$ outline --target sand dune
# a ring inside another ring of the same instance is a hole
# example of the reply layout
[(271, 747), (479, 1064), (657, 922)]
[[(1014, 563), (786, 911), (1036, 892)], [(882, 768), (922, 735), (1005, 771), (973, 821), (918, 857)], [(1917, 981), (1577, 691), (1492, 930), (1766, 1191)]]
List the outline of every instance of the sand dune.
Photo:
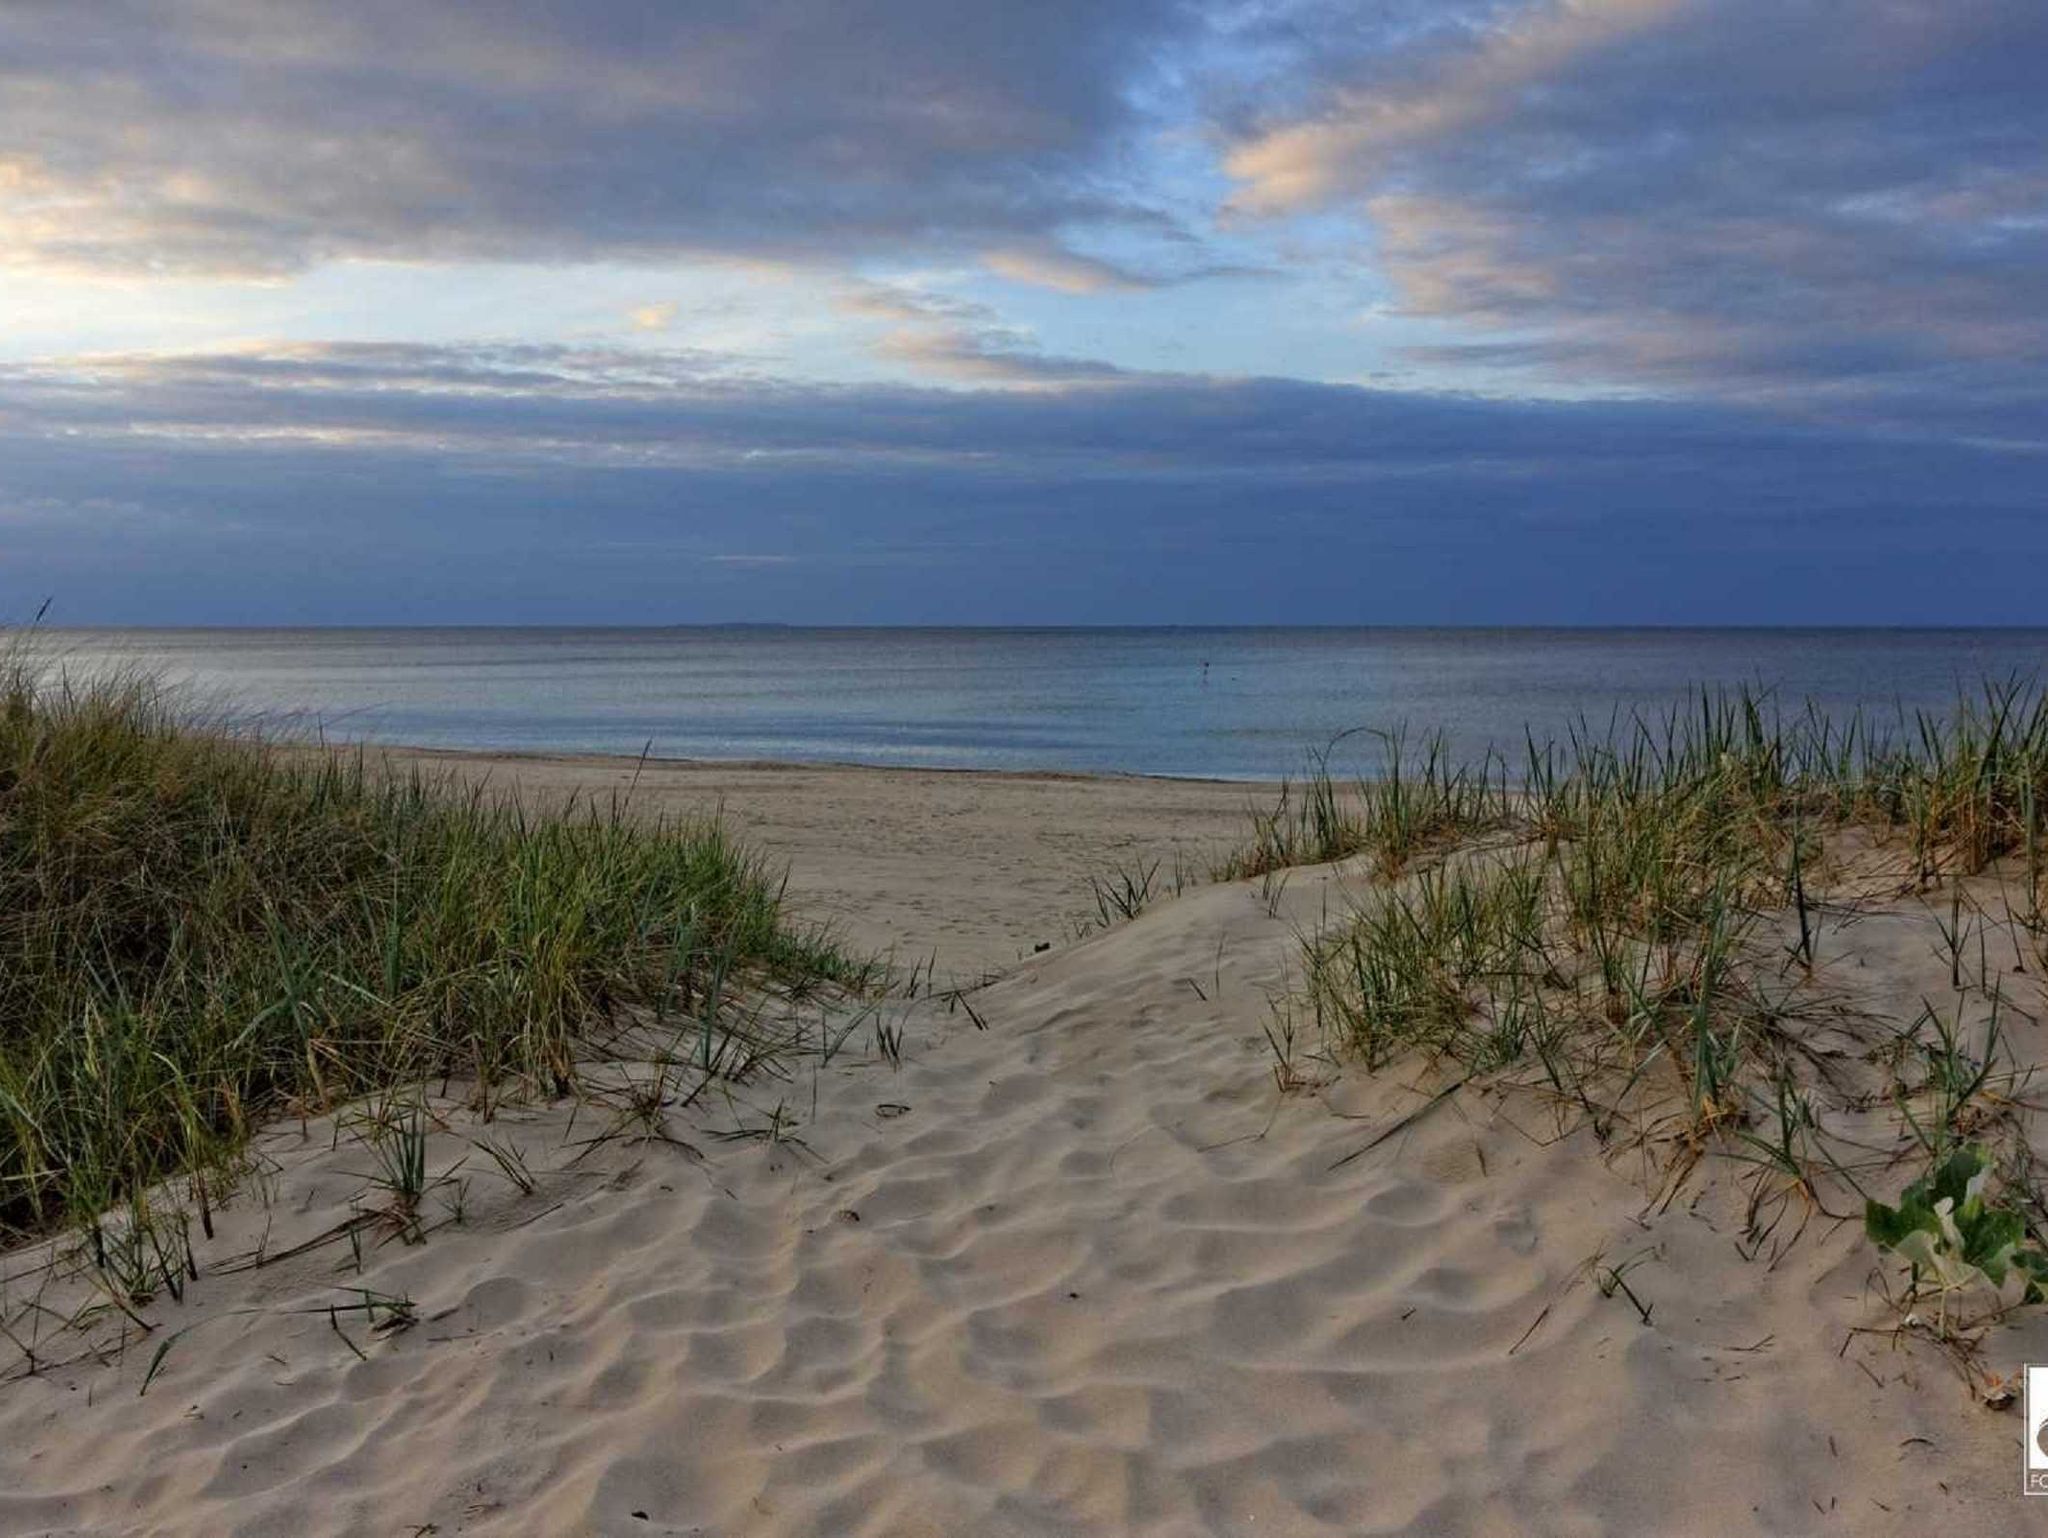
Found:
[[(425, 1243), (337, 1241), (252, 1269), (347, 1220), (364, 1192), (365, 1148), (324, 1122), (269, 1134), (267, 1197), (227, 1211), (183, 1303), (152, 1306), (158, 1333), (105, 1366), (77, 1360), (0, 1389), (0, 1532), (74, 1534), (1179, 1534), (1908, 1532), (1936, 1521), (2015, 1531), (2019, 1417), (1978, 1409), (1933, 1351), (1849, 1331), (1886, 1320), (1869, 1287), (1880, 1263), (1855, 1226), (1815, 1223), (1780, 1255), (1743, 1256), (1725, 1181), (1653, 1212), (1640, 1170), (1606, 1163), (1583, 1129), (1556, 1142), (1542, 1106), (1520, 1093), (1455, 1092), (1360, 1157), (1345, 1158), (1424, 1105), (1438, 1082), (1350, 1077), (1281, 1095), (1262, 1031), (1301, 927), (1342, 897), (1342, 876), (1300, 871), (1270, 906), (1254, 883), (1202, 889), (1024, 968), (973, 996), (984, 1030), (942, 997), (905, 1006), (901, 1066), (866, 1055), (672, 1114), (673, 1141), (585, 1143), (602, 1118), (561, 1105), (505, 1113), (488, 1131), (522, 1146), (538, 1187), (522, 1195), (468, 1141), (486, 1131), (449, 1103), (428, 1164), (468, 1182), (457, 1224), (451, 1184), (430, 1200)], [(412, 1300), (412, 1328), (377, 1334), (349, 1289)], [(2048, 1333), (2035, 1321), (1997, 1337), (1995, 1355), (2048, 1357)], [(1593, 1266), (1635, 1259), (1624, 1273), (1651, 1316), (1593, 1284)], [(1912, 986), (1933, 958), (1885, 950), (1887, 987)]]

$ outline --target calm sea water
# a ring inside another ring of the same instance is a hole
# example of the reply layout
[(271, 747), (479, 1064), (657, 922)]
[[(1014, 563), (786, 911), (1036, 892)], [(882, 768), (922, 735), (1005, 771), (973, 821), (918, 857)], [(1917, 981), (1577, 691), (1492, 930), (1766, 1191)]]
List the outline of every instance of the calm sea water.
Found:
[[(1578, 717), (1669, 705), (1700, 685), (1757, 684), (1790, 703), (1943, 709), (1989, 676), (2048, 676), (2048, 631), (1165, 630), (805, 630), (801, 629), (79, 630), (46, 632), (45, 645), (75, 671), (139, 664), (246, 711), (291, 715), (335, 738), (456, 747), (636, 753), (649, 746), (657, 756), (1260, 777), (1297, 771), (1306, 751), (1352, 729), (1441, 728), (1469, 755), (1491, 742), (1519, 746), (1525, 722), (1548, 735)], [(1347, 743), (1339, 758), (1362, 768), (1374, 753), (1369, 738)]]

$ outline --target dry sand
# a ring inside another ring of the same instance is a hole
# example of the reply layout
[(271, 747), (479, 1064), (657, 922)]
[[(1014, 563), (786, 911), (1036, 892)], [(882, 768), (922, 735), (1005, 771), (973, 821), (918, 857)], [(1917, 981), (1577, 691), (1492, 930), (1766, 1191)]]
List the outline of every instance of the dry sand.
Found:
[[(901, 1066), (875, 1058), (866, 1032), (836, 1061), (671, 1113), (671, 1141), (586, 1143), (606, 1117), (562, 1104), (506, 1113), (488, 1131), (522, 1145), (539, 1189), (522, 1195), (469, 1142), (487, 1131), (449, 1103), (429, 1168), (461, 1167), (428, 1205), (429, 1238), (290, 1250), (348, 1220), (364, 1201), (368, 1150), (327, 1122), (278, 1128), (261, 1142), (270, 1177), (223, 1215), (183, 1301), (149, 1305), (156, 1332), (104, 1366), (82, 1358), (0, 1386), (0, 1532), (78, 1534), (869, 1535), (1894, 1533), (2023, 1531), (2018, 1415), (1978, 1409), (1935, 1351), (1850, 1330), (1893, 1321), (1870, 1287), (1881, 1265), (1854, 1225), (1815, 1221), (1795, 1245), (1745, 1258), (1720, 1185), (1656, 1212), (1639, 1168), (1606, 1159), (1583, 1129), (1561, 1139), (1533, 1096), (1458, 1091), (1358, 1158), (1345, 1159), (1427, 1102), (1441, 1079), (1348, 1076), (1282, 1095), (1263, 1034), (1301, 929), (1343, 901), (1345, 872), (1297, 871), (1270, 903), (1255, 883), (1195, 889), (1124, 926), (1036, 958), (971, 997), (985, 1030), (941, 996), (891, 1007), (905, 1031)], [(1904, 911), (1824, 933), (1823, 956), (1855, 985), (1902, 996), (1943, 987), (1943, 967)], [(383, 1335), (345, 1307), (359, 1288), (412, 1300), (418, 1323)], [(1999, 1364), (2048, 1358), (2048, 1330), (2035, 1318), (1991, 1340)], [(1652, 1317), (1593, 1285), (1593, 1266), (1637, 1260), (1625, 1275)], [(2039, 1029), (2014, 1017), (2021, 1050), (2039, 1053)]]

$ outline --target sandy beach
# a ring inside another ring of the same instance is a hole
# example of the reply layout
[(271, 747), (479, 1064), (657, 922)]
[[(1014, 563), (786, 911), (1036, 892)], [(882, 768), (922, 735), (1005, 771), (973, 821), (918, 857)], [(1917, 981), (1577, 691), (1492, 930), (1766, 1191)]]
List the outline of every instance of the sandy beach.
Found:
[[(628, 1132), (571, 1101), (503, 1109), (489, 1126), (433, 1085), (426, 1236), (409, 1244), (363, 1219), (367, 1151), (342, 1117), (276, 1126), (258, 1142), (262, 1178), (215, 1217), (181, 1301), (150, 1306), (151, 1333), (98, 1360), (81, 1341), (53, 1334), (37, 1372), (0, 1385), (0, 1533), (88, 1535), (851, 1535), (1888, 1533), (2019, 1530), (2019, 1417), (1987, 1411), (1939, 1351), (1897, 1328), (1860, 1223), (1795, 1212), (1762, 1243), (1745, 1239), (1741, 1170), (1725, 1161), (1672, 1196), (1643, 1157), (1607, 1144), (1524, 1084), (1456, 1084), (1421, 1061), (1375, 1076), (1302, 1052), (1276, 1074), (1275, 1005), (1296, 982), (1300, 938), (1371, 884), (1356, 864), (1188, 889), (1114, 928), (1072, 940), (1090, 866), (1115, 853), (1169, 860), (1228, 837), (1242, 787), (805, 769), (650, 766), (633, 794), (664, 809), (716, 804), (792, 865), (792, 888), (863, 940), (1003, 974), (980, 989), (892, 1000), (831, 1058), (704, 1095)], [(1860, 911), (1822, 934), (1829, 984), (1884, 1009), (1947, 989), (1926, 903), (1876, 879)], [(536, 790), (611, 789), (636, 772), (619, 762), (460, 760)], [(1995, 1365), (2048, 1356), (2048, 1325), (2021, 1315), (1989, 1339)], [(2007, 1021), (2020, 1056), (2039, 1060), (2038, 986), (2023, 976)], [(16, 1304), (34, 1257), (7, 1260)]]
[(1713, 0), (780, 0), (764, 5), (601, 0), (0, 0), (0, 1538), (2001, 1538), (2048, 1528), (2048, 0)]

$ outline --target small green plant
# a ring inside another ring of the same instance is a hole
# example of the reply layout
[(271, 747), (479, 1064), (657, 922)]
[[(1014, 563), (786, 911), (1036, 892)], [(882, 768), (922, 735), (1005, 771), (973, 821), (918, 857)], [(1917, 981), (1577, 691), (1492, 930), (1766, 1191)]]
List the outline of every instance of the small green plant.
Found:
[(1282, 1095), (1317, 1087), (1319, 1081), (1301, 1067), (1302, 1045), (1298, 1040), (1297, 1024), (1292, 999), (1275, 1002), (1270, 1019), (1262, 1023), (1264, 1037), (1273, 1059), (1273, 1076), (1276, 1087)]
[(524, 1156), (515, 1144), (504, 1138), (479, 1137), (473, 1140), (473, 1145), (485, 1153), (522, 1196), (531, 1196), (537, 1188), (538, 1183)]
[(417, 1308), (409, 1296), (385, 1294), (362, 1288), (344, 1288), (355, 1300), (299, 1312), (325, 1312), (332, 1331), (359, 1360), (368, 1361), (368, 1356), (342, 1326), (344, 1316), (359, 1316), (374, 1335), (388, 1337), (410, 1329), (418, 1322)]
[(2048, 1254), (2029, 1240), (2023, 1215), (2014, 1205), (1987, 1197), (1994, 1170), (1994, 1160), (1980, 1144), (1964, 1144), (1954, 1149), (1924, 1176), (1907, 1187), (1896, 1207), (1873, 1199), (1866, 1202), (1865, 1231), (1875, 1243), (1900, 1255), (1911, 1265), (1913, 1291), (1919, 1292), (1924, 1279), (1931, 1279), (1945, 1302), (1949, 1294), (1979, 1282), (2001, 1292), (2012, 1277), (2023, 1281), (2022, 1302), (2043, 1302), (2048, 1274)]
[(1156, 859), (1149, 862), (1139, 861), (1131, 865), (1117, 864), (1108, 877), (1090, 876), (1090, 883), (1100, 927), (1106, 929), (1135, 918), (1152, 900), (1160, 861)]
[(878, 1054), (894, 1068), (900, 1068), (904, 1035), (904, 1025), (900, 1020), (892, 1025), (878, 1009), (873, 1016), (874, 1040)]
[[(1924, 1075), (1914, 1091), (1901, 1084), (1894, 1084), (1894, 1100), (1907, 1127), (1931, 1158), (1937, 1160), (1982, 1125), (1987, 1114), (1982, 1098), (1992, 1085), (2001, 1044), (1999, 995), (1993, 992), (1981, 1055), (1972, 1056), (1963, 1041), (1960, 1018), (1945, 1018), (1929, 1004), (1902, 1039), (1924, 1059)], [(1922, 1025), (1931, 1026), (1935, 1037), (1931, 1043), (1919, 1036)], [(1997, 1081), (2010, 1089), (2009, 1073)], [(1917, 1114), (1912, 1103), (1917, 1096), (1923, 1103)]]
[(364, 1108), (353, 1120), (357, 1132), (372, 1154), (373, 1168), (359, 1174), (371, 1190), (382, 1194), (382, 1204), (374, 1209), (376, 1219), (407, 1244), (422, 1242), (426, 1232), (421, 1220), (422, 1203), (427, 1194), (450, 1184), (463, 1160), (434, 1178), (427, 1173), (428, 1128), (424, 1105), (417, 1104), (401, 1109), (391, 1099), (381, 1098)]
[(1646, 1303), (1626, 1281), (1626, 1273), (1655, 1258), (1653, 1252), (1641, 1252), (1612, 1265), (1595, 1264), (1594, 1276), (1597, 1288), (1603, 1297), (1610, 1299), (1619, 1294), (1625, 1297), (1637, 1313), (1642, 1324), (1648, 1326), (1651, 1322), (1655, 1303)]
[(372, 1178), (375, 1185), (389, 1194), (394, 1202), (409, 1212), (416, 1211), (428, 1188), (426, 1169), (427, 1131), (422, 1113), (416, 1108), (404, 1117), (380, 1124), (370, 1137), (377, 1168)]
[(158, 1212), (140, 1194), (127, 1203), (123, 1214), (86, 1225), (87, 1252), (97, 1275), (112, 1297), (138, 1307), (151, 1303), (159, 1291), (168, 1292), (174, 1300), (182, 1300), (184, 1284), (199, 1276), (186, 1216), (182, 1211)]

